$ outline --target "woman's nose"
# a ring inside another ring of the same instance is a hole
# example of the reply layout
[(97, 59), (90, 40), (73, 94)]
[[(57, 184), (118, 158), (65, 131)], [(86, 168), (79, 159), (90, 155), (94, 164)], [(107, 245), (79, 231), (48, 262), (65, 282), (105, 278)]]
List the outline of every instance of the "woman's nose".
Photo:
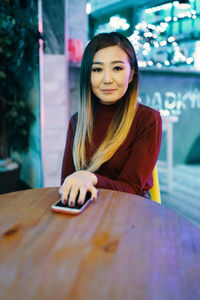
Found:
[(113, 82), (112, 75), (110, 71), (105, 71), (104, 74), (103, 82), (106, 84), (112, 83)]

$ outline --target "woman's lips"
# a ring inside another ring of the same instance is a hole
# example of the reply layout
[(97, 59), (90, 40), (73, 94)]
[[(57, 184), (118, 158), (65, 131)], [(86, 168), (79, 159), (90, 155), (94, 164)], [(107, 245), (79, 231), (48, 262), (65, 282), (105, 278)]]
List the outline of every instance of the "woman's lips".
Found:
[(117, 90), (115, 89), (102, 89), (101, 91), (106, 94), (110, 94), (114, 92), (115, 91)]

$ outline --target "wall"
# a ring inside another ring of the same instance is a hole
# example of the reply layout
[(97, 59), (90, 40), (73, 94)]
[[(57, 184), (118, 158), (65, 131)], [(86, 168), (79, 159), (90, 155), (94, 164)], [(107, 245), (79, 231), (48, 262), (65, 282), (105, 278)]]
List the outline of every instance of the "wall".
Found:
[[(142, 102), (159, 110), (169, 110), (171, 115), (177, 115), (179, 119), (177, 123), (174, 123), (174, 134), (173, 138), (174, 142), (174, 164), (182, 164), (188, 162), (188, 154), (193, 155), (190, 151), (200, 134), (200, 129), (199, 125), (200, 117), (200, 90), (199, 86), (200, 78), (200, 74), (193, 72), (165, 72), (159, 71), (155, 72), (151, 71), (141, 71), (140, 82), (140, 94)], [(163, 138), (162, 144), (162, 150), (159, 157), (163, 158), (164, 150), (165, 138)], [(199, 155), (199, 164), (200, 162), (200, 153)]]
[(45, 54), (43, 60), (44, 73), (43, 74), (43, 90), (44, 112), (43, 142), (43, 186), (56, 186), (60, 184), (60, 174), (61, 166), (66, 134), (66, 130), (68, 121), (67, 103), (66, 94), (66, 60), (64, 55), (59, 55)]
[(43, 173), (43, 187), (56, 186), (60, 184), (60, 172), (67, 124), (68, 120), (67, 89), (67, 62), (65, 54), (65, 0), (54, 1), (50, 0), (46, 1), (42, 1), (42, 12), (43, 30), (45, 39), (44, 52), (42, 55), (41, 64), (41, 119), (42, 129), (41, 133), (42, 139), (42, 151)]
[(86, 1), (68, 0), (51, 1), (44, 0), (42, 4), (43, 12), (43, 20), (44, 34), (46, 38), (42, 67), (41, 71), (42, 81), (41, 85), (42, 93), (41, 101), (42, 103), (41, 107), (43, 119), (42, 122), (42, 146), (43, 168), (43, 187), (60, 185), (60, 179), (62, 160), (65, 142), (71, 107), (73, 106), (72, 99), (68, 96), (68, 92), (70, 89), (69, 82), (71, 82), (71, 77), (68, 73), (68, 37), (82, 40), (84, 46), (87, 41), (87, 18), (85, 10)]
[(82, 41), (84, 48), (88, 40), (88, 17), (86, 14), (86, 6), (87, 0), (69, 0), (69, 11), (68, 9), (69, 17), (69, 38), (71, 38), (78, 39)]
[[(85, 0), (82, 1), (78, 0), (69, 0), (69, 38), (74, 39), (78, 39), (83, 42), (82, 43), (84, 49), (88, 41), (88, 17), (85, 12), (86, 6), (87, 1)], [(80, 63), (69, 63), (69, 75), (68, 73), (69, 79), (69, 117), (73, 115), (77, 110), (78, 106), (79, 92), (79, 75)]]

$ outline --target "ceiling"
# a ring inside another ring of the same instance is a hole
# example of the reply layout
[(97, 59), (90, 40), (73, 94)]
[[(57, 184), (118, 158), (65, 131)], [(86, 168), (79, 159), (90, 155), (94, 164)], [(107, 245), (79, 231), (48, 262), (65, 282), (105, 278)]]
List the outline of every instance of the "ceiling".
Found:
[(151, 7), (154, 6), (172, 2), (174, 0), (91, 0), (92, 10), (92, 16), (97, 17), (98, 17), (105, 14), (105, 9), (107, 14), (113, 10), (123, 9), (127, 7), (131, 6), (139, 8)]

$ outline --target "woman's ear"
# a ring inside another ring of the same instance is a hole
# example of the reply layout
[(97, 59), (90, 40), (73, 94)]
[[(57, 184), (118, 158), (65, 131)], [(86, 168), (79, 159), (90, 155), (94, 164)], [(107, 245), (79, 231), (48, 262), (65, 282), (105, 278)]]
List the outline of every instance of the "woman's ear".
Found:
[(132, 68), (129, 76), (129, 84), (131, 82), (135, 73), (135, 68)]

